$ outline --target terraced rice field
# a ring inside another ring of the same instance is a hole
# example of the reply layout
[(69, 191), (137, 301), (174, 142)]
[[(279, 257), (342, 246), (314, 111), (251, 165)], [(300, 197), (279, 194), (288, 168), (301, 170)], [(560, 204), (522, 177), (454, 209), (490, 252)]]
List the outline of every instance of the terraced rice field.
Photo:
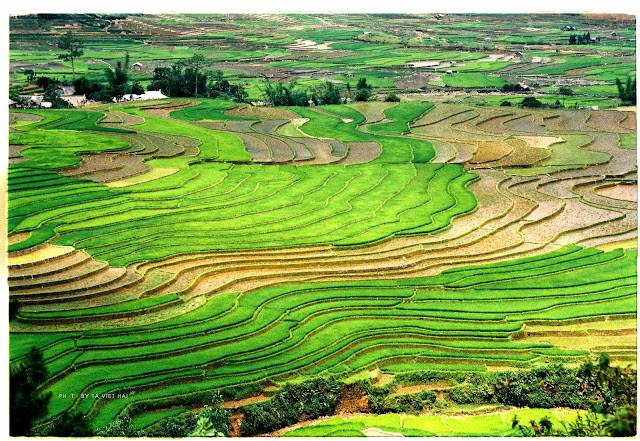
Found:
[[(522, 369), (553, 362), (579, 363), (592, 354), (609, 351), (618, 364), (634, 363), (637, 302), (637, 181), (635, 131), (620, 124), (628, 116), (619, 111), (496, 110), (449, 104), (411, 103), (368, 103), (312, 108), (253, 108), (220, 101), (174, 99), (142, 104), (104, 105), (81, 111), (12, 111), (11, 159), (8, 171), (9, 284), (11, 297), (21, 302), (18, 316), (11, 324), (11, 361), (21, 361), (33, 345), (43, 350), (50, 377), (43, 388), (54, 393), (43, 423), (66, 410), (77, 409), (89, 414), (98, 429), (136, 403), (151, 402), (168, 416), (184, 396), (238, 385), (275, 383), (330, 374), (343, 378), (378, 369), (388, 375), (420, 369), (455, 370)], [(440, 434), (418, 421), (412, 426), (406, 421), (395, 429), (413, 428)], [(142, 428), (158, 417), (145, 414), (133, 419)], [(595, 340), (587, 330), (604, 328), (607, 339)], [(451, 436), (465, 431), (443, 421)], [(119, 399), (99, 398), (102, 394), (125, 394)], [(487, 433), (501, 430), (502, 418)]]

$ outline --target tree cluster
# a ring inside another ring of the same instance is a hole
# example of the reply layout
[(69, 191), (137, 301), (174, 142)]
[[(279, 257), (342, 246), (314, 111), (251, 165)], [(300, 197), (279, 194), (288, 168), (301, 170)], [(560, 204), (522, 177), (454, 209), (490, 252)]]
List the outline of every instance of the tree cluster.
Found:
[[(592, 38), (591, 40), (590, 32), (588, 32), (581, 35), (579, 34), (571, 34), (569, 37), (569, 45), (581, 45), (593, 43)], [(599, 37), (595, 40), (599, 42)]]
[(618, 78), (616, 78), (616, 83), (618, 90), (619, 97), (623, 103), (627, 103), (629, 104), (636, 105), (637, 94), (636, 93), (636, 78), (627, 77), (626, 86), (622, 84), (621, 80)]
[(332, 378), (328, 379), (321, 378), (297, 384), (286, 384), (284, 390), (275, 394), (273, 398), (266, 402), (248, 405), (244, 407), (244, 418), (241, 424), (241, 431), (243, 436), (251, 436), (276, 430), (299, 422), (304, 414), (305, 419), (313, 419), (323, 416), (333, 414), (342, 392), (342, 384)]
[(449, 399), (460, 404), (499, 403), (512, 406), (538, 408), (568, 407), (574, 409), (586, 409), (601, 413), (614, 414), (618, 408), (629, 405), (636, 407), (636, 387), (637, 381), (634, 370), (610, 366), (608, 357), (602, 357), (598, 363), (587, 362), (578, 369), (567, 368), (562, 365), (553, 365), (525, 371), (512, 371), (495, 374), (472, 374), (462, 383), (449, 390)]
[(107, 102), (115, 100), (121, 100), (125, 94), (140, 94), (144, 93), (143, 87), (137, 82), (130, 84), (128, 71), (129, 61), (129, 55), (126, 54), (124, 61), (118, 61), (114, 68), (106, 67), (104, 71), (107, 81), (107, 83), (89, 80), (83, 76), (74, 81), (75, 93), (81, 95), (86, 95), (88, 100)]
[(229, 99), (238, 102), (246, 102), (248, 95), (243, 86), (239, 84), (234, 84), (223, 78), (223, 73), (218, 70), (213, 72), (210, 79), (208, 74), (200, 71), (203, 64), (202, 60), (197, 59), (196, 62), (176, 63), (170, 67), (160, 67), (155, 69), (151, 84), (146, 88), (149, 90), (160, 90), (166, 95), (170, 97), (189, 97), (204, 96), (214, 98), (218, 98)]
[(25, 361), (10, 369), (10, 421), (9, 432), (11, 436), (32, 436), (32, 427), (35, 420), (45, 414), (47, 405), (51, 397), (51, 393), (45, 394), (39, 394), (38, 389), (48, 377), (42, 353), (34, 347), (27, 356)]
[(341, 93), (339, 89), (333, 82), (327, 81), (323, 86), (317, 89), (311, 95), (311, 100), (316, 106), (319, 105), (340, 104), (346, 102), (346, 98), (343, 99)]
[(520, 104), (522, 107), (529, 108), (540, 108), (545, 107), (545, 104), (533, 97), (525, 97)]
[(366, 394), (368, 398), (368, 410), (373, 413), (380, 414), (393, 412), (396, 413), (419, 413), (425, 410), (432, 409), (437, 399), (436, 392), (424, 390), (416, 393), (396, 396), (395, 393), (397, 386), (397, 381), (392, 381), (382, 386), (376, 386), (372, 385), (370, 380), (364, 380), (357, 384)]
[(371, 97), (372, 91), (372, 86), (367, 83), (366, 78), (362, 77), (358, 81), (355, 92), (352, 94), (352, 100), (361, 102), (366, 101)]
[[(265, 79), (263, 89), (264, 101), (271, 106), (301, 106), (305, 107), (309, 106), (310, 102), (316, 105), (341, 104), (346, 103), (350, 97), (353, 101), (366, 101), (372, 96), (372, 86), (368, 84), (366, 78), (363, 77), (358, 80), (355, 90), (352, 91), (350, 83), (346, 83), (346, 95), (343, 94), (335, 83), (329, 81), (325, 82), (322, 86), (312, 91), (297, 86), (295, 81), (289, 83), (289, 85), (277, 82), (273, 83)], [(400, 100), (395, 94), (389, 94), (386, 100), (396, 102)]]
[(248, 94), (241, 84), (230, 83), (228, 80), (224, 79), (222, 71), (217, 70), (212, 73), (212, 80), (207, 87), (207, 96), (214, 98), (218, 98), (229, 99), (233, 101), (242, 103), (247, 101)]
[(400, 102), (400, 99), (395, 93), (391, 92), (386, 96), (384, 101), (387, 102)]
[(287, 85), (279, 82), (273, 83), (265, 80), (263, 93), (265, 102), (272, 106), (299, 106), (308, 107), (310, 98), (306, 89), (299, 88), (294, 81)]
[(519, 84), (518, 83), (514, 84), (507, 83), (503, 85), (503, 90), (506, 92), (518, 92), (527, 90), (528, 91), (529, 89), (524, 88)]
[[(218, 393), (214, 393), (211, 397), (211, 405), (204, 405), (204, 409), (197, 413), (190, 411), (184, 412), (178, 415), (163, 420), (141, 431), (136, 431), (134, 435), (119, 435), (112, 430), (108, 431), (102, 430), (99, 434), (106, 436), (137, 436), (171, 438), (200, 437), (209, 436), (228, 436), (231, 425), (230, 419), (231, 415), (230, 411), (223, 409), (220, 405), (224, 398)], [(119, 432), (122, 432), (123, 427), (119, 427)], [(125, 429), (131, 426), (129, 424)]]
[(10, 369), (10, 425), (9, 430), (11, 436), (38, 436), (61, 437), (90, 437), (94, 435), (90, 425), (84, 414), (80, 412), (71, 413), (66, 411), (52, 423), (37, 430), (33, 429), (34, 422), (46, 414), (47, 405), (51, 397), (51, 392), (39, 394), (38, 390), (47, 378), (48, 374), (41, 351), (34, 347), (27, 355), (25, 361)]
[(78, 58), (84, 54), (83, 48), (83, 44), (78, 37), (69, 30), (58, 39), (57, 42), (58, 47), (64, 51), (66, 51), (62, 54), (60, 54), (58, 58), (67, 61), (71, 60), (72, 69), (73, 81), (75, 81), (75, 69), (74, 60)]

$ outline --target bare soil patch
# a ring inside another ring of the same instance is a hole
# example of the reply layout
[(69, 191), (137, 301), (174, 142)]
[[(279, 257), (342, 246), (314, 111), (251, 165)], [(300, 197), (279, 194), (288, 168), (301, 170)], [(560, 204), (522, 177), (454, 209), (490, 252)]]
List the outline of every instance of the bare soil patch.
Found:
[(400, 433), (388, 432), (377, 428), (368, 428), (361, 431), (368, 437), (403, 437), (405, 436)]
[(404, 386), (398, 386), (396, 391), (396, 395), (405, 395), (414, 394), (422, 391), (450, 389), (453, 386), (442, 384), (420, 384), (422, 385)]
[(625, 113), (614, 110), (603, 110), (601, 111), (590, 111), (591, 116), (587, 122), (587, 125), (599, 130), (618, 133), (631, 133), (632, 131), (619, 125), (626, 117)]
[(564, 142), (564, 139), (558, 137), (548, 136), (528, 136), (522, 135), (515, 137), (524, 141), (532, 147), (539, 148), (548, 148), (552, 145), (556, 143)]
[(244, 104), (240, 104), (237, 106), (223, 111), (224, 114), (231, 116), (252, 118), (256, 118), (262, 120), (280, 119), (287, 120), (291, 120), (299, 118), (299, 116), (290, 110), (282, 108), (272, 108), (256, 106), (252, 106)]
[(625, 114), (626, 118), (620, 122), (620, 126), (624, 128), (628, 129), (632, 131), (637, 131), (637, 115), (635, 111), (624, 111), (623, 113)]
[(10, 235), (7, 240), (7, 244), (11, 245), (14, 244), (21, 242), (29, 238), (31, 234), (31, 232), (21, 232), (19, 233), (15, 233)]
[[(238, 132), (250, 133), (254, 132), (252, 128), (252, 124), (256, 123), (256, 121), (248, 120), (233, 120), (231, 121), (226, 121), (224, 125), (224, 129), (229, 131)], [(203, 126), (207, 123), (204, 123)]]
[(255, 396), (233, 401), (226, 401), (221, 404), (221, 407), (227, 409), (237, 409), (245, 405), (257, 403), (269, 400), (271, 398), (261, 394), (256, 396)]
[(270, 150), (266, 143), (261, 139), (254, 134), (246, 133), (235, 133), (242, 141), (245, 147), (245, 151), (251, 155), (253, 162), (271, 162), (273, 161)]
[(361, 103), (348, 104), (348, 106), (354, 109), (363, 114), (367, 118), (363, 124), (371, 124), (380, 122), (386, 118), (384, 111), (393, 106), (395, 103), (377, 102), (365, 102)]
[(536, 124), (533, 115), (529, 114), (530, 115), (525, 115), (512, 119), (503, 122), (503, 127), (513, 133), (534, 133), (545, 134), (549, 132), (545, 127)]
[(637, 184), (633, 185), (623, 185), (619, 184), (617, 185), (598, 188), (595, 191), (596, 193), (609, 198), (617, 199), (636, 202), (638, 201), (638, 189)]
[(376, 142), (349, 142), (347, 144), (349, 148), (347, 156), (338, 162), (345, 165), (362, 164), (372, 161), (382, 154), (382, 147)]
[(501, 142), (494, 142), (478, 141), (476, 144), (477, 148), (472, 158), (467, 162), (476, 164), (496, 161), (506, 156), (512, 152), (511, 147)]
[(139, 125), (145, 122), (144, 118), (134, 115), (119, 111), (112, 111), (109, 113), (113, 113), (115, 115), (122, 121), (122, 125), (125, 126)]
[(177, 173), (181, 169), (177, 168), (168, 167), (166, 168), (153, 168), (147, 173), (118, 181), (108, 182), (107, 185), (114, 188), (120, 188), (125, 187), (158, 179)]
[(343, 123), (348, 123), (353, 121), (353, 119), (339, 116), (323, 110), (316, 108), (310, 108), (310, 110), (332, 117), (341, 119)]
[[(60, 256), (72, 252), (75, 248), (68, 246), (62, 246), (46, 244), (43, 247), (36, 250), (30, 250), (18, 256), (14, 255), (9, 255), (7, 262), (9, 266), (14, 265), (19, 265), (27, 263), (31, 263), (43, 260)], [(13, 235), (10, 237), (10, 241)]]
[(274, 135), (277, 128), (285, 123), (289, 120), (283, 119), (274, 119), (272, 120), (262, 120), (257, 122), (257, 123), (252, 125), (252, 128), (256, 131), (265, 134)]
[(78, 167), (70, 169), (61, 170), (60, 174), (71, 177), (80, 177), (90, 179), (96, 182), (104, 183), (116, 181), (142, 174), (151, 170), (151, 167), (142, 162), (143, 157), (124, 153), (119, 153), (115, 154), (87, 154), (81, 155), (82, 161)]
[(476, 145), (461, 143), (450, 143), (454, 148), (456, 152), (455, 159), (448, 161), (454, 163), (462, 163), (470, 161), (476, 151), (477, 147)]
[(499, 167), (522, 166), (532, 165), (550, 155), (550, 150), (533, 147), (521, 139), (513, 138), (507, 138), (504, 142), (512, 148), (512, 152), (507, 156), (492, 164), (493, 167)]
[(444, 141), (432, 139), (429, 139), (429, 141), (433, 146), (435, 150), (436, 155), (432, 162), (437, 163), (445, 163), (450, 161), (455, 158), (456, 152), (452, 145)]

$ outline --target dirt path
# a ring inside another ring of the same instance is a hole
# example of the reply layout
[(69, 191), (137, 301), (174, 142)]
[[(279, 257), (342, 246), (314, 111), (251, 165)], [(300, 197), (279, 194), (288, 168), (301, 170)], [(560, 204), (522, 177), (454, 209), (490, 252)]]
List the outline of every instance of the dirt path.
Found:
[(405, 436), (400, 433), (388, 432), (377, 428), (368, 428), (361, 431), (368, 437), (403, 437)]
[(227, 409), (237, 409), (249, 404), (257, 403), (269, 400), (271, 398), (261, 394), (256, 396), (245, 398), (240, 400), (232, 401), (226, 401), (221, 404), (221, 407)]

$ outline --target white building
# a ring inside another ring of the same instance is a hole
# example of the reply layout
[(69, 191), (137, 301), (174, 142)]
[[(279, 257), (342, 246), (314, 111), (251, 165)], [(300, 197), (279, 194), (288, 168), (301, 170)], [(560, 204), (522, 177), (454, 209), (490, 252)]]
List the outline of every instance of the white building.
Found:
[(150, 99), (161, 99), (168, 98), (160, 91), (147, 91), (140, 95), (134, 94), (127, 94), (123, 96), (122, 100), (125, 101), (152, 100)]

